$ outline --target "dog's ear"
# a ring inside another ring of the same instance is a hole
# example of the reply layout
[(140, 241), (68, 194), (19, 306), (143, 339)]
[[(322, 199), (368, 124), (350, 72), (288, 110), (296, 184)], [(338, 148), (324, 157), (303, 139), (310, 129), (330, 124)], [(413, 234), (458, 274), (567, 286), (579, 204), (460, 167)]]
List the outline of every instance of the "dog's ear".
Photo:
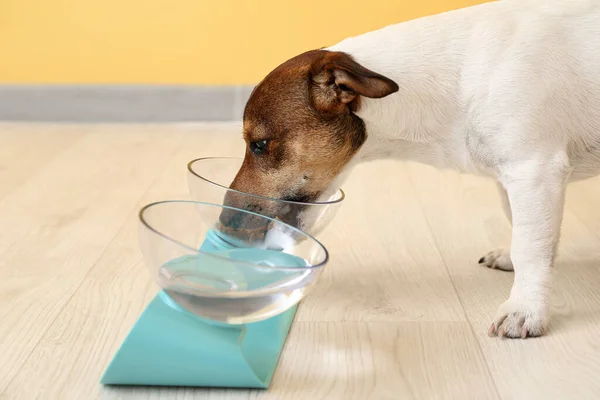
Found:
[(328, 52), (322, 58), (316, 61), (311, 67), (312, 100), (317, 108), (323, 110), (334, 111), (354, 102), (360, 96), (371, 98), (381, 98), (389, 95), (399, 90), (398, 85), (390, 79), (366, 68), (359, 64), (348, 54), (341, 52)]

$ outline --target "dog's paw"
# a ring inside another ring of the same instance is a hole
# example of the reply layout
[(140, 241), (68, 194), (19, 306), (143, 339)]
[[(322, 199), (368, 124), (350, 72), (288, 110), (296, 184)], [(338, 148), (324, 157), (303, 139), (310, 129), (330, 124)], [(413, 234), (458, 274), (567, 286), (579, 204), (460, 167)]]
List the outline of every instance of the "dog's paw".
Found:
[(479, 259), (478, 263), (492, 269), (499, 269), (505, 271), (512, 271), (514, 270), (509, 251), (502, 249), (497, 249), (492, 251), (491, 251)]
[(548, 315), (547, 310), (543, 307), (533, 307), (525, 303), (516, 301), (510, 299), (502, 304), (499, 308), (493, 322), (490, 327), (488, 333), (490, 337), (496, 336), (504, 338), (522, 338), (542, 336), (546, 330), (548, 323)]

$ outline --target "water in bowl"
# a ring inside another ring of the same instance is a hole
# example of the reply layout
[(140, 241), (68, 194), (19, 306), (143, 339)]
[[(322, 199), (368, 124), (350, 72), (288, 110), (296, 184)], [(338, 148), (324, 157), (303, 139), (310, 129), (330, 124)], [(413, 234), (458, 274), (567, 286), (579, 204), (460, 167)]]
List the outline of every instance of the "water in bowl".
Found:
[(235, 248), (230, 249), (184, 256), (164, 264), (159, 270), (159, 281), (161, 286), (180, 306), (199, 317), (227, 324), (240, 324), (254, 322), (280, 314), (299, 302), (304, 296), (311, 282), (317, 278), (318, 269), (308, 268), (308, 263), (302, 258), (279, 251), (254, 248)]

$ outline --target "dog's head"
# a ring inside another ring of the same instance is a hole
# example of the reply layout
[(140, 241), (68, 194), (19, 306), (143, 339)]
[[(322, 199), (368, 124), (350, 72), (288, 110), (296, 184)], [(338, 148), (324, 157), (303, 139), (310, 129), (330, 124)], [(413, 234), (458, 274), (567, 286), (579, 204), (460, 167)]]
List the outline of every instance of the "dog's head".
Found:
[[(346, 53), (323, 50), (313, 50), (290, 59), (271, 72), (254, 89), (244, 110), (243, 133), (246, 144), (246, 154), (242, 165), (231, 185), (231, 189), (272, 198), (309, 203), (316, 201), (327, 191), (334, 180), (366, 141), (367, 133), (363, 122), (355, 113), (360, 107), (362, 97), (381, 98), (397, 91), (399, 86), (391, 80), (362, 66)], [(261, 205), (259, 199), (253, 204), (241, 204), (249, 200), (239, 200), (233, 191), (229, 193), (226, 203), (237, 208), (253, 209), (268, 215), (281, 217), (280, 210), (265, 210), (269, 205)], [(297, 220), (300, 210), (295, 210), (289, 218)], [(227, 218), (222, 218), (223, 223), (227, 223)], [(295, 225), (297, 221), (287, 220)]]

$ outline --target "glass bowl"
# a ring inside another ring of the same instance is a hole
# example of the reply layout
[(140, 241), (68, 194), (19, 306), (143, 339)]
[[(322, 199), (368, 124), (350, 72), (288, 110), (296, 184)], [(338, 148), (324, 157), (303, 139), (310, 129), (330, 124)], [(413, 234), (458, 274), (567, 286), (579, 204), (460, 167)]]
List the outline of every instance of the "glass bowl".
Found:
[[(185, 310), (207, 320), (230, 324), (242, 324), (263, 320), (281, 313), (298, 303), (317, 280), (328, 260), (328, 253), (325, 247), (311, 236), (281, 221), (248, 211), (208, 203), (183, 201), (165, 201), (149, 204), (139, 211), (141, 251), (153, 278), (169, 297)], [(235, 228), (220, 223), (220, 217), (224, 210), (247, 215)], [(257, 224), (261, 227), (257, 235)]]
[[(243, 163), (243, 158), (225, 157), (212, 157), (192, 160), (188, 164), (188, 182), (191, 200), (227, 205), (246, 210), (280, 220), (314, 236), (318, 236), (335, 216), (345, 197), (343, 190), (339, 189), (330, 195), (325, 194), (316, 202), (302, 202), (277, 199), (266, 197), (256, 194), (237, 191), (229, 188)], [(226, 198), (235, 199), (234, 205), (227, 203)], [(228, 220), (231, 216), (231, 211), (224, 214)]]

